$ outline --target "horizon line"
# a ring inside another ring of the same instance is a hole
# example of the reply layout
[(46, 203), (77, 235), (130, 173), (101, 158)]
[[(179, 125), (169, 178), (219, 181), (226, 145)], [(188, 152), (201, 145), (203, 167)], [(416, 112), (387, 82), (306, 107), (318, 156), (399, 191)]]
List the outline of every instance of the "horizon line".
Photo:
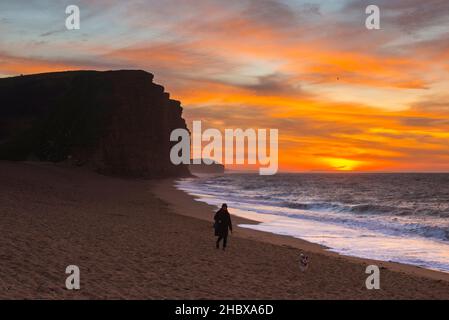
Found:
[[(313, 174), (317, 173), (340, 174), (357, 174), (361, 173), (366, 174), (420, 174), (449, 174), (449, 171), (357, 171), (353, 170), (349, 171), (341, 171), (335, 170), (337, 171), (329, 170), (330, 171), (322, 170), (318, 170), (316, 171), (278, 171), (277, 174)], [(225, 168), (225, 173), (258, 173), (258, 170), (234, 170)]]

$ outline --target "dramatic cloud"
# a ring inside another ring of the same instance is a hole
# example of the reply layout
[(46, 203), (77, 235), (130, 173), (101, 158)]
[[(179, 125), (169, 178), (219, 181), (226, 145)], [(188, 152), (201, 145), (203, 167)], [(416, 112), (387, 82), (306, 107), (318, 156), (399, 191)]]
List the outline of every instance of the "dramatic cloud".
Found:
[[(367, 0), (322, 1), (282, 0), (136, 0), (132, 1), (104, 0), (52, 1), (48, 0), (0, 2), (0, 75), (5, 76), (51, 71), (86, 69), (143, 69), (155, 74), (156, 81), (162, 83), (173, 96), (183, 102), (187, 121), (202, 119), (206, 125), (219, 128), (232, 127), (280, 128), (281, 167), (285, 170), (428, 170), (449, 170), (449, 99), (447, 92), (449, 85), (449, 2), (445, 0), (379, 0), (374, 2), (381, 8), (381, 30), (366, 30), (365, 25)], [(65, 6), (76, 3), (81, 8), (81, 30), (69, 31), (65, 29)]]

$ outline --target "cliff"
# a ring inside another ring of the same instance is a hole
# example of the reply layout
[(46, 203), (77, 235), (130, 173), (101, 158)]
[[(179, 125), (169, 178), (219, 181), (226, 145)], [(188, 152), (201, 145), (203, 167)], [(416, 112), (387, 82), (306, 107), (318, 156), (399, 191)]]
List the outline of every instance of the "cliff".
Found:
[(193, 164), (193, 160), (191, 160), (191, 164), (188, 166), (189, 170), (192, 174), (222, 174), (225, 172), (225, 168), (222, 164), (215, 162), (209, 165), (204, 163), (204, 161), (201, 161), (201, 164)]
[(187, 127), (182, 115), (182, 109), (179, 101), (172, 100), (162, 86), (153, 83), (153, 75), (143, 71), (73, 71), (32, 75), (0, 79), (0, 160), (34, 160), (60, 162), (67, 161), (74, 164), (91, 166), (102, 173), (126, 176), (154, 178), (189, 175), (187, 166), (175, 166), (171, 164), (169, 156), (172, 144), (169, 139), (172, 129)]

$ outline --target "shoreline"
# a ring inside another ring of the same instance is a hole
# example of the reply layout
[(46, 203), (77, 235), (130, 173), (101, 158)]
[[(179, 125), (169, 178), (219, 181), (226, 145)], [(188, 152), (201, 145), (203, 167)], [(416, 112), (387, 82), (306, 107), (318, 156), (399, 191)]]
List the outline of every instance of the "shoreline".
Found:
[[(245, 219), (233, 216), (235, 228), (226, 251), (217, 250), (211, 221), (214, 208), (173, 187), (174, 179), (159, 181), (124, 179), (96, 174), (86, 169), (44, 163), (14, 162), (0, 162), (0, 247), (0, 299), (58, 299), (79, 300), (117, 299), (258, 300), (307, 300), (364, 299), (373, 300), (396, 299), (449, 299), (449, 282), (446, 274), (406, 266), (380, 262), (380, 290), (367, 290), (365, 283), (368, 276), (365, 272), (368, 260), (342, 256), (326, 251), (323, 247), (298, 239), (237, 227), (241, 223), (251, 223)], [(81, 289), (72, 291), (65, 289), (67, 265), (78, 265), (81, 273)], [(310, 267), (305, 273), (299, 270), (299, 254), (303, 252), (310, 256)]]
[[(280, 235), (268, 232), (245, 228), (237, 226), (241, 224), (259, 224), (260, 222), (233, 215), (231, 209), (230, 211), (234, 225), (234, 229), (238, 231), (237, 237), (241, 237), (249, 239), (268, 243), (280, 246), (286, 246), (301, 250), (327, 255), (334, 258), (339, 258), (365, 265), (378, 265), (381, 269), (385, 268), (393, 271), (449, 282), (449, 273), (401, 263), (388, 261), (384, 261), (344, 255), (336, 252), (330, 251), (325, 246), (290, 236), (284, 235)], [(218, 209), (213, 206), (197, 200), (199, 198), (184, 191), (176, 188), (175, 184), (178, 179), (166, 179), (152, 189), (155, 195), (165, 202), (169, 203), (177, 214), (184, 215), (212, 222), (213, 213)], [(209, 212), (212, 214), (208, 218), (203, 212)], [(174, 198), (179, 199), (177, 203), (172, 202)], [(194, 212), (202, 212), (196, 214)]]

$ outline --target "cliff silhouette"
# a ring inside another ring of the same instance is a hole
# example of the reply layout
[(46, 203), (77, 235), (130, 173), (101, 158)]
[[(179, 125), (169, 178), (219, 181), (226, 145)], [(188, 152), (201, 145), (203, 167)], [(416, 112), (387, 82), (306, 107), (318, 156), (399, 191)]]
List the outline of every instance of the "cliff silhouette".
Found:
[(193, 174), (224, 174), (225, 170), (225, 168), (223, 164), (210, 160), (214, 163), (210, 164), (205, 164), (204, 159), (201, 159), (201, 163), (199, 164), (194, 164), (194, 160), (192, 159), (191, 158), (191, 163), (188, 167), (190, 172)]
[(187, 128), (183, 117), (180, 101), (172, 100), (161, 85), (153, 83), (153, 75), (144, 71), (134, 70), (100, 72), (96, 71), (76, 71), (38, 74), (0, 79), (0, 159), (17, 161), (30, 160), (60, 162), (65, 161), (78, 165), (89, 166), (104, 174), (150, 178), (159, 178), (189, 175), (188, 166), (174, 166), (170, 161), (169, 155), (172, 144), (169, 138), (172, 130), (178, 128)]

